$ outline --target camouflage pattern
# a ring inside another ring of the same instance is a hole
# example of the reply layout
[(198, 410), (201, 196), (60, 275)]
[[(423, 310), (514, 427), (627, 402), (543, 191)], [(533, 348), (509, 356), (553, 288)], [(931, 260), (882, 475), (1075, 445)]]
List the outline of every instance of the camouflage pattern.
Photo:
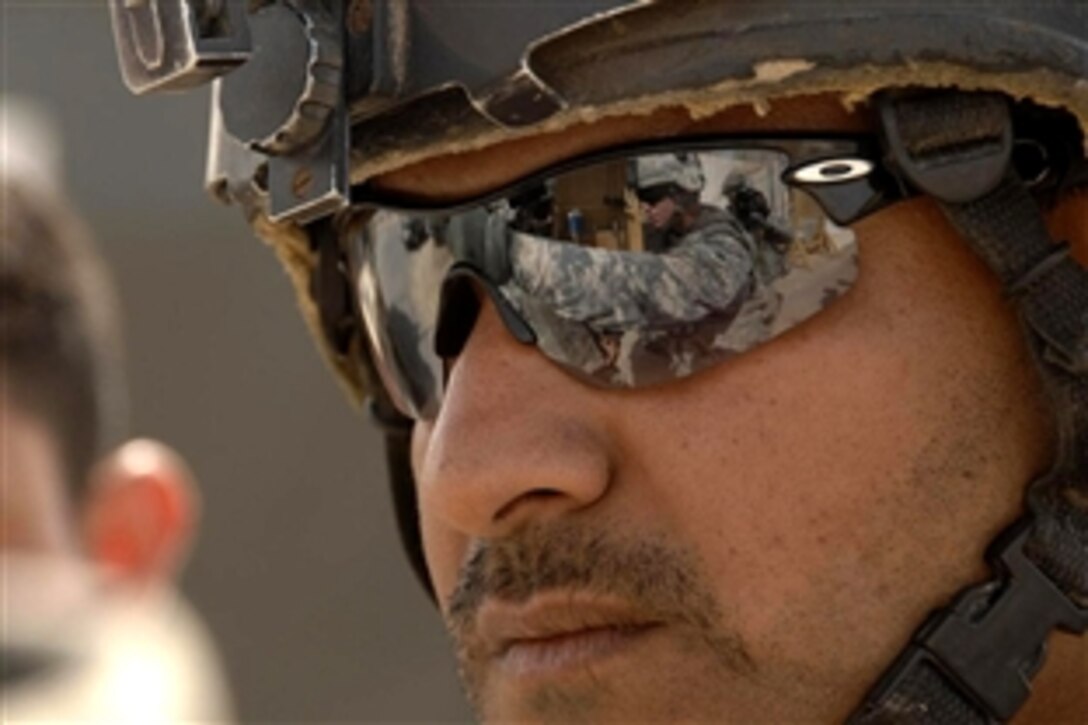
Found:
[(538, 334), (537, 344), (550, 358), (600, 383), (615, 386), (646, 385), (680, 377), (748, 349), (769, 337), (782, 298), (757, 271), (758, 244), (729, 213), (704, 205), (691, 228), (673, 248), (662, 254), (598, 249), (515, 233), (510, 244), (514, 278), (500, 289)]
[(684, 190), (695, 192), (701, 191), (705, 183), (705, 177), (697, 154), (683, 154), (670, 153), (641, 156), (633, 163), (637, 188), (645, 188), (672, 183)]
[(628, 329), (651, 330), (701, 320), (709, 314), (728, 311), (754, 272), (751, 257), (743, 238), (746, 234), (728, 215), (710, 209), (669, 252), (657, 255), (642, 252), (599, 249), (529, 235), (513, 234), (511, 242), (511, 255), (515, 284), (527, 294), (547, 303), (561, 318), (584, 322), (601, 331), (614, 332)]

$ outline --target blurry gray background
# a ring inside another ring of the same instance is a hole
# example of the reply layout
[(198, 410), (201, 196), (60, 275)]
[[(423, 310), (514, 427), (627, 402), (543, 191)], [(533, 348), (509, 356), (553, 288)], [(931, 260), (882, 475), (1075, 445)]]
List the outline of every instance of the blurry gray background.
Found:
[(34, 100), (56, 117), (63, 135), (68, 189), (95, 232), (119, 283), (125, 315), (133, 406), (132, 433), (165, 439), (188, 457), (203, 486), (203, 531), (182, 583), (221, 646), (241, 717), (244, 721), (463, 721), (470, 718), (457, 686), (448, 644), (433, 609), (412, 576), (398, 546), (378, 435), (363, 415), (353, 412), (319, 358), (296, 311), (289, 284), (272, 254), (249, 232), (238, 210), (213, 203), (202, 191), (208, 103), (207, 89), (180, 96), (129, 97), (116, 68), (105, 0), (0, 0), (0, 77), (3, 91)]

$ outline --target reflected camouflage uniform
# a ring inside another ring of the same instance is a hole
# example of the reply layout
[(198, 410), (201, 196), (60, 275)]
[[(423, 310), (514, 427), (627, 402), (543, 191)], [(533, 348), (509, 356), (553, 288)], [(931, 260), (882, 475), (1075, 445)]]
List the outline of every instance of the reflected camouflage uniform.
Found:
[(605, 250), (523, 234), (512, 235), (510, 257), (513, 277), (501, 290), (537, 333), (537, 344), (552, 357), (570, 362), (589, 377), (612, 385), (646, 385), (692, 373), (706, 362), (720, 360), (745, 350), (769, 337), (780, 297), (755, 275), (754, 240), (730, 214), (712, 207), (703, 207), (694, 225), (673, 248), (662, 254)]

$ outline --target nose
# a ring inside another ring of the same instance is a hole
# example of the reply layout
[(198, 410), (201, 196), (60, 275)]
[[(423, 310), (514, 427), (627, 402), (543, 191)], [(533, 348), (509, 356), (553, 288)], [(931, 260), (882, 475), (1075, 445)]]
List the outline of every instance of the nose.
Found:
[(575, 380), (547, 360), (535, 347), (520, 343), (507, 331), (491, 301), (484, 301), (472, 333), (451, 366), (442, 406), (433, 423), (418, 425), (413, 454), (421, 519), (426, 527), (436, 523), (470, 538), (499, 538), (531, 523), (552, 519), (593, 505), (607, 493), (612, 468), (604, 422), (603, 393)]

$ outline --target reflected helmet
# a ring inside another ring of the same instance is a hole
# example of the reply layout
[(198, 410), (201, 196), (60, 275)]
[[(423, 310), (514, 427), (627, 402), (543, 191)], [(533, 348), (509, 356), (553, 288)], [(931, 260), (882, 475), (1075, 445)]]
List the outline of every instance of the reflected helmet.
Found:
[(636, 166), (637, 188), (644, 189), (671, 184), (687, 192), (696, 193), (701, 191), (705, 183), (705, 177), (697, 157), (693, 154), (658, 154), (638, 158)]

